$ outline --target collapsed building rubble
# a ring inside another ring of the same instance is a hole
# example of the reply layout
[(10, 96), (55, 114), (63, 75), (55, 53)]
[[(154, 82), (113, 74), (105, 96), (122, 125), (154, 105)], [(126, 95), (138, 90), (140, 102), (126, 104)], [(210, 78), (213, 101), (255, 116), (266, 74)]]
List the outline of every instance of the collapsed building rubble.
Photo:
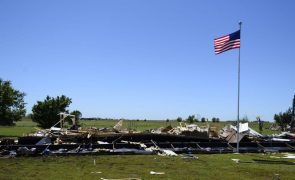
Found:
[(249, 127), (248, 123), (240, 123), (239, 134), (239, 139), (237, 139), (237, 127), (232, 125), (228, 125), (221, 129), (219, 134), (220, 138), (225, 140), (229, 143), (236, 143), (241, 141), (245, 141), (252, 142), (250, 141), (267, 142), (295, 142), (295, 134), (288, 132), (281, 132), (283, 133), (277, 135), (265, 136), (257, 132), (251, 128)]
[[(155, 154), (163, 156), (176, 156), (181, 153), (189, 154), (190, 157), (192, 153), (228, 153), (235, 152), (235, 148), (237, 141), (237, 127), (228, 125), (221, 129), (219, 134), (212, 128), (208, 125), (201, 128), (194, 124), (189, 124), (181, 123), (176, 127), (169, 126), (142, 132), (128, 130), (123, 128), (123, 120), (119, 121), (113, 128), (80, 128), (72, 127), (68, 129), (63, 127), (65, 118), (64, 114), (58, 123), (49, 129), (45, 130), (38, 129), (36, 133), (30, 136), (19, 137), (16, 141), (9, 139), (0, 141), (0, 156), (5, 156), (12, 157), (16, 156), (57, 155), (75, 155), (98, 154)], [(268, 136), (264, 136), (249, 127), (248, 123), (240, 123), (239, 134), (240, 152), (267, 152), (271, 151), (278, 152), (295, 152), (295, 135), (289, 132), (285, 132), (279, 135)], [(74, 119), (72, 124), (75, 125)], [(60, 127), (56, 127), (59, 123)]]
[(258, 139), (263, 137), (264, 136), (254, 130), (248, 126), (248, 123), (240, 123), (239, 126), (239, 139), (237, 139), (237, 127), (232, 125), (228, 125), (221, 129), (219, 134), (220, 138), (224, 139), (228, 142), (231, 143), (235, 143), (239, 142), (244, 138)]
[(276, 135), (278, 134), (272, 135), (272, 136), (271, 140), (274, 141), (290, 142), (292, 141), (295, 142), (295, 135), (294, 133), (286, 132), (281, 132), (283, 133)]

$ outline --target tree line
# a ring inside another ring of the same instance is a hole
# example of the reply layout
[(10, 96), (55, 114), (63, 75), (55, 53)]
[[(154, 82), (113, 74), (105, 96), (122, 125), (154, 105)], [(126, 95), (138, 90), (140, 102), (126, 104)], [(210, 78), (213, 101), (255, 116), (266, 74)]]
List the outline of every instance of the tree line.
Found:
[[(203, 117), (199, 119), (194, 116), (196, 115), (190, 115), (185, 119), (183, 119), (180, 117), (177, 118), (176, 121), (181, 122), (187, 121), (186, 122), (191, 124), (195, 122), (207, 122), (210, 120), (207, 118)], [(214, 116), (211, 120), (211, 122), (217, 123), (220, 122), (220, 119), (215, 117)]]

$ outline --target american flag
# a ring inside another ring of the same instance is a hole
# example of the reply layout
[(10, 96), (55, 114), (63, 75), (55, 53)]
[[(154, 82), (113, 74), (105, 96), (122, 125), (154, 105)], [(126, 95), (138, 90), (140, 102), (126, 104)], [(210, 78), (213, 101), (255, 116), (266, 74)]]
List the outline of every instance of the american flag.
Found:
[(226, 51), (231, 49), (240, 48), (240, 30), (239, 30), (235, 32), (228, 35), (227, 35), (214, 39), (215, 54), (219, 54)]

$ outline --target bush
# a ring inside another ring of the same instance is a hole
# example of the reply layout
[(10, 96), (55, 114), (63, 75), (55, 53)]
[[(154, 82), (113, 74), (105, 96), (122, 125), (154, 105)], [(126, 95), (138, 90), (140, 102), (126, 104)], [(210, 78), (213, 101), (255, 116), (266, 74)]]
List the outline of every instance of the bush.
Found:
[(220, 119), (218, 118), (216, 118), (216, 122), (219, 123), (220, 121)]
[(206, 122), (206, 118), (204, 117), (202, 117), (201, 120), (201, 122)]
[(48, 95), (44, 101), (39, 101), (33, 106), (32, 111), (32, 120), (37, 123), (39, 127), (46, 128), (50, 128), (60, 120), (59, 113), (64, 112), (68, 113), (67, 107), (72, 103), (71, 99), (63, 95), (62, 96), (58, 96), (55, 98), (49, 96)]
[(194, 123), (195, 119), (195, 116), (194, 115), (190, 115), (190, 117), (189, 115), (186, 121), (191, 124)]
[(183, 121), (181, 117), (179, 117), (175, 120), (178, 122), (182, 122)]
[(201, 122), (204, 122), (202, 123), (206, 122), (206, 119), (205, 118), (201, 118)]
[(249, 122), (249, 120), (247, 116), (248, 115), (246, 115), (242, 118), (241, 123), (245, 123)]
[(282, 113), (281, 111), (279, 114), (275, 114), (274, 117), (274, 119), (277, 125), (278, 124), (280, 126), (282, 131), (285, 131), (288, 125), (291, 124), (292, 118), (292, 110), (290, 107), (289, 109)]

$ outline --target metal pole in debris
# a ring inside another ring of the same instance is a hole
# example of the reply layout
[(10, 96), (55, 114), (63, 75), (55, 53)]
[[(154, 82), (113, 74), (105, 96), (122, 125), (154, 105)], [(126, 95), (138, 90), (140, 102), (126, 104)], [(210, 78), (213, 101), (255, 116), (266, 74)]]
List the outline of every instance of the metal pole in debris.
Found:
[[(238, 98), (237, 113), (237, 153), (239, 153), (239, 112), (240, 106), (239, 108), (240, 100), (240, 53), (241, 45), (240, 45), (238, 59)], [(239, 24), (240, 34), (240, 42), (241, 44), (241, 27), (242, 23), (240, 20)]]

